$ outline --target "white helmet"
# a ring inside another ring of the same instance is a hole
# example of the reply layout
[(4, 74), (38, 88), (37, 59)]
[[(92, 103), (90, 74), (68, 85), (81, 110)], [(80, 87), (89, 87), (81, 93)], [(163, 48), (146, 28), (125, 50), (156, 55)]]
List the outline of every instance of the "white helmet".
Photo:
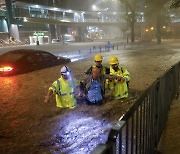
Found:
[(60, 71), (61, 74), (65, 75), (69, 75), (71, 71), (67, 66), (63, 66)]

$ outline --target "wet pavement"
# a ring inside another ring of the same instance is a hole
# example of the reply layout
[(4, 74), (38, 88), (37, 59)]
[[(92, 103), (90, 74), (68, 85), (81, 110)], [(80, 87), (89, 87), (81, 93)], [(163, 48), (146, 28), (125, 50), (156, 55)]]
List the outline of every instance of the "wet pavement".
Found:
[[(10, 77), (0, 77), (0, 153), (65, 153), (69, 154), (73, 153), (82, 154), (89, 154), (97, 144), (105, 142), (109, 131), (111, 127), (120, 117), (133, 103), (134, 99), (130, 101), (125, 100), (121, 101), (108, 101), (100, 106), (88, 106), (82, 101), (80, 101), (75, 109), (56, 109), (54, 96), (51, 100), (49, 104), (44, 104), (44, 98), (51, 83), (59, 77), (59, 71), (62, 65), (54, 67), (40, 70), (28, 73)], [(136, 96), (152, 84), (153, 81), (172, 65), (179, 61), (180, 57), (180, 45), (175, 43), (172, 44), (147, 46), (137, 48), (133, 48), (125, 50), (116, 50), (102, 53), (104, 59), (103, 61), (104, 65), (108, 66), (108, 60), (110, 55), (114, 55), (118, 56), (120, 63), (128, 69), (131, 75), (130, 90), (130, 97), (132, 98)], [(93, 53), (89, 58), (74, 62), (67, 65), (72, 71), (75, 77), (82, 80), (85, 76), (83, 72), (93, 64)]]
[(179, 99), (175, 99), (171, 105), (170, 110), (169, 112), (167, 121), (162, 135), (158, 148), (159, 154), (179, 154), (180, 152), (180, 133), (179, 135), (180, 129), (180, 97), (177, 98)]

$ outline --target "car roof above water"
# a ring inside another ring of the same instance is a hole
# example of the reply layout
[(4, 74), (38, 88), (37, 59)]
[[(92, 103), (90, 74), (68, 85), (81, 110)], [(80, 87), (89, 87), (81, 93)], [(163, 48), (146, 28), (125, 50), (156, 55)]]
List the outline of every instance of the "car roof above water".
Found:
[[(35, 53), (47, 53), (52, 54), (46, 51), (39, 50), (29, 49), (17, 49), (19, 50), (15, 50), (9, 51), (5, 53), (4, 54), (13, 53), (20, 53), (24, 54)], [(2, 55), (3, 55), (3, 54), (2, 54)]]
[(13, 50), (5, 53), (1, 55), (0, 56), (0, 60), (3, 61), (15, 61), (21, 58), (26, 55), (30, 55), (40, 53), (47, 53), (51, 55), (52, 55), (51, 53), (44, 51), (39, 50), (25, 49), (19, 49), (17, 50)]

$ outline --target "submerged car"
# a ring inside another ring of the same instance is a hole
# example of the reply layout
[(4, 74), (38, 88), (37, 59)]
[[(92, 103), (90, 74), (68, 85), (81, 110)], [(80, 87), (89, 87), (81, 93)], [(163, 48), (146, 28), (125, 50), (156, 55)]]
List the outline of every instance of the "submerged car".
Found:
[(67, 58), (54, 56), (54, 55), (48, 52), (39, 50), (33, 50), (29, 49), (25, 50), (26, 49), (19, 49), (21, 50), (16, 50), (7, 52), (1, 55), (0, 56), (0, 76), (14, 75), (28, 72), (44, 68), (54, 66), (71, 62), (71, 60)]

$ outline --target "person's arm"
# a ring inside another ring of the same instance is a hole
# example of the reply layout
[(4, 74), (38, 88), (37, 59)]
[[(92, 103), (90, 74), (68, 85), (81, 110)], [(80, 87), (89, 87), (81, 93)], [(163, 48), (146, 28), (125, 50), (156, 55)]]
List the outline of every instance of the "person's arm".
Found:
[(126, 82), (130, 81), (130, 74), (127, 70), (126, 68), (122, 67), (123, 71), (123, 78), (124, 78)]
[(106, 67), (105, 66), (106, 70), (106, 74), (110, 74), (110, 68)]
[(50, 98), (53, 93), (56, 94), (57, 93), (57, 89), (59, 89), (58, 84), (57, 85), (58, 80), (54, 82), (53, 83), (49, 89), (47, 95), (46, 94), (44, 102), (47, 103), (49, 102)]
[(85, 73), (85, 74), (90, 75), (92, 71), (92, 65)]
[(125, 77), (121, 76), (113, 75), (107, 74), (105, 75), (104, 75), (106, 79), (107, 79), (111, 82), (115, 80), (119, 80), (117, 81), (122, 82), (126, 81)]
[(81, 81), (81, 89), (84, 93), (85, 91), (87, 82), (87, 78), (85, 78), (85, 79)]
[(45, 97), (44, 103), (48, 103), (52, 94), (53, 94), (53, 91), (52, 90), (48, 90), (48, 92), (46, 96)]
[(89, 81), (91, 78), (89, 74), (83, 81), (81, 81), (82, 86), (82, 90), (84, 94), (86, 94), (88, 89), (87, 88), (87, 83), (89, 86)]
[(75, 96), (77, 97), (81, 97), (82, 93), (82, 89), (80, 88), (82, 88), (82, 84), (81, 81), (74, 78), (75, 86)]
[(105, 78), (111, 80), (118, 79), (118, 76), (109, 74), (105, 74), (105, 76), (104, 74)]

